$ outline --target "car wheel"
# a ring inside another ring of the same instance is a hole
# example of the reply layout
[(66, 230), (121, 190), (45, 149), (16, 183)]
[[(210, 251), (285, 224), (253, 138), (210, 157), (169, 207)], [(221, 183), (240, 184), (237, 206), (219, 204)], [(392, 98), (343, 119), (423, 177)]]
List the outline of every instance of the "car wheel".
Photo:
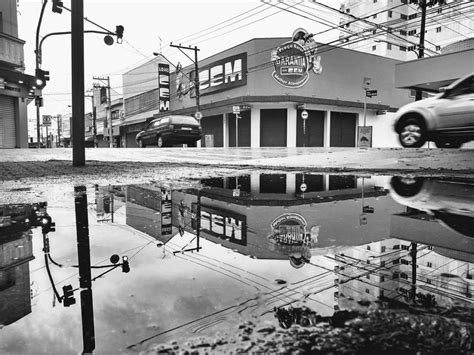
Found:
[(400, 124), (399, 137), (400, 142), (403, 147), (412, 148), (418, 148), (422, 146), (426, 141), (426, 131), (422, 122), (421, 119), (412, 117), (405, 120)]
[(462, 146), (463, 142), (454, 139), (450, 140), (446, 140), (442, 139), (444, 140), (436, 140), (435, 143), (436, 147), (441, 148), (459, 148)]
[(164, 147), (164, 141), (162, 137), (160, 136), (158, 136), (157, 139), (157, 144), (158, 148), (160, 148)]
[(393, 190), (399, 195), (403, 197), (409, 197), (414, 196), (420, 192), (424, 183), (424, 179), (420, 177), (415, 177), (413, 178), (409, 177), (393, 176), (390, 183)]
[(138, 147), (140, 148), (144, 148), (145, 146), (145, 144), (144, 144), (142, 139), (139, 139), (138, 142)]

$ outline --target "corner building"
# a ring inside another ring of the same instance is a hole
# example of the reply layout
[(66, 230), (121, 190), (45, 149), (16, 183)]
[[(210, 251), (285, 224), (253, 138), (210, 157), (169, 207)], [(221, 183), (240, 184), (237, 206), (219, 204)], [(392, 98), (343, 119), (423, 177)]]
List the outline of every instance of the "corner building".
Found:
[[(394, 147), (400, 146), (392, 126), (391, 113), (414, 98), (409, 98), (409, 89), (395, 89), (395, 65), (400, 61), (374, 55), (316, 43), (310, 39), (298, 39), (299, 34), (305, 34), (305, 30), (299, 29), (290, 38), (261, 38), (253, 39), (205, 59), (199, 61), (199, 98), (203, 134), (201, 147), (358, 147), (358, 125), (370, 127), (372, 147)], [(179, 64), (170, 79), (170, 111), (153, 115), (157, 117), (172, 114), (194, 115), (197, 110), (196, 93), (193, 87), (194, 64), (181, 69)], [(368, 98), (363, 87), (367, 77), (370, 82), (369, 89), (377, 90), (376, 96)], [(364, 120), (364, 101), (366, 101), (366, 112)]]

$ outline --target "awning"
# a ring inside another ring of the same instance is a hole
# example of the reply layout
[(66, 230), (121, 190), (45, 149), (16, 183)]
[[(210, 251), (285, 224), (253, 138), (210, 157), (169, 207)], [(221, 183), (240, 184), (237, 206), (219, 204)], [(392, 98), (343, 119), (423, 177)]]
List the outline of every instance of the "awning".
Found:
[(156, 110), (152, 110), (140, 113), (126, 118), (117, 125), (121, 126), (125, 126), (134, 124), (144, 122), (148, 119), (153, 118), (154, 115), (160, 112), (159, 109), (154, 109)]

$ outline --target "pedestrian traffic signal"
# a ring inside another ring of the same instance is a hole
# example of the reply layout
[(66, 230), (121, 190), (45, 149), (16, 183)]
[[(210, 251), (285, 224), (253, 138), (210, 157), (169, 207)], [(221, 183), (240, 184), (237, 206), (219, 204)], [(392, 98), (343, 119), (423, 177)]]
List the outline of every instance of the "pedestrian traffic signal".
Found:
[(61, 14), (63, 10), (63, 2), (59, 0), (52, 0), (52, 10), (53, 12)]
[(72, 286), (73, 285), (66, 285), (64, 286), (63, 287), (63, 298), (62, 296), (63, 305), (64, 307), (68, 307), (76, 303), (76, 301), (73, 295), (74, 293)]
[(36, 83), (37, 87), (42, 88), (45, 86), (46, 86), (46, 81), (49, 81), (50, 79), (50, 73), (51, 72), (40, 69), (36, 69), (35, 73), (36, 79)]
[(123, 34), (124, 30), (124, 26), (120, 25), (117, 25), (116, 28), (117, 43), (122, 43)]
[(127, 256), (123, 256), (122, 259), (122, 272), (127, 273), (130, 271), (129, 262), (128, 263), (128, 258)]

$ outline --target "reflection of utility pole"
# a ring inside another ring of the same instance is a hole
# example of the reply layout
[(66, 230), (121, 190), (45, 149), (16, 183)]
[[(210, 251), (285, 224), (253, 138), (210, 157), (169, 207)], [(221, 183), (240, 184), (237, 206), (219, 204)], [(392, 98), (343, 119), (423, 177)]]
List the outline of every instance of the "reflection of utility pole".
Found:
[[(194, 63), (195, 72), (194, 79), (194, 83), (196, 102), (196, 112), (200, 112), (200, 102), (199, 81), (198, 60), (198, 53), (199, 49), (195, 46), (194, 48), (190, 46), (189, 47), (178, 45), (173, 45), (171, 42), (169, 46), (177, 48), (189, 59)], [(189, 50), (193, 50), (195, 55), (194, 56), (194, 60), (183, 51), (183, 49)]]
[(81, 291), (81, 309), (82, 323), (83, 345), (83, 353), (91, 353), (95, 348), (95, 333), (94, 328), (93, 305), (91, 271), (89, 233), (87, 191), (85, 186), (77, 186), (74, 188), (75, 196), (75, 205), (76, 225), (79, 272), (79, 280)]
[(417, 243), (412, 241), (411, 246), (411, 251), (410, 251), (412, 266), (412, 276), (411, 295), (412, 301), (414, 301), (416, 297), (416, 286), (417, 266)]
[(114, 142), (112, 126), (111, 105), (110, 83), (110, 77), (108, 76), (103, 78), (99, 77), (93, 77), (94, 80), (98, 80), (102, 82), (106, 81), (106, 85), (94, 85), (94, 88), (105, 88), (107, 91), (106, 95), (107, 103), (107, 108), (106, 112), (107, 120), (107, 124), (109, 131), (109, 147), (112, 148), (114, 147), (113, 141)]

